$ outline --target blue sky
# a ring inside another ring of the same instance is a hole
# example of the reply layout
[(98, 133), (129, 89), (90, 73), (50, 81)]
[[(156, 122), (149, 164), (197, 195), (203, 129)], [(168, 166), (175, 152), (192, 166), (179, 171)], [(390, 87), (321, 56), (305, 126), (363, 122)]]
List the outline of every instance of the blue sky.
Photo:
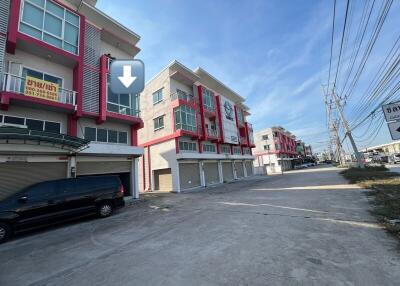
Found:
[[(200, 66), (209, 72), (243, 96), (252, 113), (250, 119), (256, 130), (276, 125), (280, 125), (291, 131), (301, 139), (312, 144), (315, 150), (319, 151), (326, 147), (325, 141), (329, 138), (326, 129), (326, 116), (320, 84), (327, 83), (332, 25), (332, 1), (300, 0), (286, 1), (246, 0), (149, 0), (143, 1), (99, 0), (97, 7), (137, 33), (142, 37), (138, 45), (142, 50), (137, 57), (146, 63), (146, 78), (150, 79), (175, 58), (190, 68)], [(371, 54), (366, 70), (346, 108), (352, 118), (351, 108), (357, 105), (360, 94), (366, 87), (369, 79), (388, 51), (398, 34), (400, 25), (398, 17), (400, 2), (395, 1), (376, 47), (376, 53)], [(377, 137), (364, 139), (361, 135), (367, 131), (368, 126), (355, 131), (359, 132), (361, 146), (382, 143), (391, 140), (384, 124)], [(337, 58), (339, 42), (346, 2), (338, 0), (338, 12), (337, 48), (334, 52), (334, 64)], [(353, 28), (357, 23), (357, 15), (361, 15), (363, 0), (353, 0)], [(351, 50), (349, 47), (344, 54), (344, 60), (350, 56)], [(351, 47), (351, 35), (347, 46)]]

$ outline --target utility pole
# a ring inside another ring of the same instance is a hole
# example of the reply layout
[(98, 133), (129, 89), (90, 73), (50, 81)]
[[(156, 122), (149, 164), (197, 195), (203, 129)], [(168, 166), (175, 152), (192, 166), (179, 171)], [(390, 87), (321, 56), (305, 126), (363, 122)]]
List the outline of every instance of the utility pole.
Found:
[(346, 137), (347, 135), (350, 141), (354, 152), (357, 159), (357, 164), (359, 168), (363, 168), (365, 167), (360, 154), (358, 151), (357, 147), (351, 133), (351, 131), (345, 118), (343, 113), (342, 108), (340, 104), (334, 89), (332, 91), (332, 96), (336, 105), (337, 110), (342, 122), (344, 128), (346, 132)]
[(343, 153), (342, 145), (341, 144), (339, 135), (337, 125), (338, 125), (338, 121), (337, 123), (333, 123), (332, 127), (335, 133), (336, 148), (336, 152), (338, 159), (339, 162), (341, 166), (344, 166)]

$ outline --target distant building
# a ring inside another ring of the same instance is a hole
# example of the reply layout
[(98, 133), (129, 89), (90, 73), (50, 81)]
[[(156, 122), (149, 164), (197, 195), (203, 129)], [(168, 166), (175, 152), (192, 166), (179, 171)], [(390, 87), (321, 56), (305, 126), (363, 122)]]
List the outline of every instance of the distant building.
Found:
[(256, 157), (254, 162), (255, 170), (258, 174), (266, 173), (279, 173), (283, 171), (293, 169), (294, 165), (293, 161), (298, 158), (298, 153), (296, 150), (296, 136), (279, 126), (265, 129), (254, 133), (255, 148), (253, 149), (253, 153)]

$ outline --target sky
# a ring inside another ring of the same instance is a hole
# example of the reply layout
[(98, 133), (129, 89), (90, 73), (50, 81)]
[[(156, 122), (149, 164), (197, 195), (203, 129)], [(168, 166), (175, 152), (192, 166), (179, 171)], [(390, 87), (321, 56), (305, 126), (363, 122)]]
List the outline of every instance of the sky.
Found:
[[(200, 66), (245, 98), (251, 114), (248, 119), (256, 130), (278, 125), (290, 131), (300, 139), (313, 146), (314, 151), (321, 151), (326, 148), (328, 137), (324, 99), (321, 85), (327, 83), (329, 66), (332, 26), (333, 1), (327, 0), (204, 0), (200, 1), (188, 0), (98, 0), (97, 7), (142, 37), (138, 45), (142, 51), (136, 56), (146, 64), (146, 80), (150, 79), (175, 59), (192, 69)], [(371, 80), (399, 34), (400, 24), (398, 16), (400, 12), (400, 1), (395, 0), (372, 53), (356, 87), (345, 108), (345, 112), (349, 117), (350, 123), (358, 121), (358, 114), (351, 111), (359, 105)], [(366, 0), (352, 0), (348, 19), (350, 23), (349, 34), (342, 56), (344, 72), (339, 73), (338, 83), (339, 91), (346, 78), (345, 68), (355, 45), (356, 31)], [(367, 124), (354, 131), (360, 148), (392, 141), (384, 123), (372, 137), (374, 127), (379, 124), (381, 115), (377, 115)], [(345, 0), (337, 0), (336, 28), (332, 65), (335, 72), (339, 52), (346, 4)], [(371, 18), (378, 15), (380, 6), (384, 1), (379, 0), (373, 10)], [(343, 147), (349, 149), (346, 140)]]

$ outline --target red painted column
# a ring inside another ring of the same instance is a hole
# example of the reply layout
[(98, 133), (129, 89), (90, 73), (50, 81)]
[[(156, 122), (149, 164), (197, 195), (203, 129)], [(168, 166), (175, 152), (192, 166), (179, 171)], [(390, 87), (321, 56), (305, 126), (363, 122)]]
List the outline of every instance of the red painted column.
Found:
[(107, 105), (107, 76), (108, 68), (107, 66), (108, 62), (108, 58), (105, 54), (100, 57), (100, 69), (99, 90), (99, 116), (97, 119), (97, 123), (100, 124), (106, 121)]
[(220, 135), (220, 139), (223, 144), (224, 141), (224, 134), (222, 122), (222, 118), (221, 103), (221, 98), (220, 96), (216, 96), (217, 108), (217, 113), (219, 124)]
[(146, 148), (148, 148), (148, 173), (149, 177), (148, 186), (149, 186), (148, 188), (150, 191), (152, 187), (151, 182), (151, 178), (152, 174), (151, 169), (151, 158), (150, 149), (150, 145)]
[(6, 51), (11, 54), (15, 54), (16, 44), (17, 42), (18, 24), (20, 16), (20, 12), (21, 0), (11, 0), (10, 6), (10, 10), (8, 26), (7, 40), (6, 47)]
[(138, 144), (137, 129), (136, 125), (131, 125), (130, 130), (131, 128), (130, 136), (131, 142), (131, 146), (138, 146)]
[(74, 116), (72, 115), (68, 115), (67, 124), (67, 135), (72, 136), (77, 136), (77, 123), (78, 119)]

